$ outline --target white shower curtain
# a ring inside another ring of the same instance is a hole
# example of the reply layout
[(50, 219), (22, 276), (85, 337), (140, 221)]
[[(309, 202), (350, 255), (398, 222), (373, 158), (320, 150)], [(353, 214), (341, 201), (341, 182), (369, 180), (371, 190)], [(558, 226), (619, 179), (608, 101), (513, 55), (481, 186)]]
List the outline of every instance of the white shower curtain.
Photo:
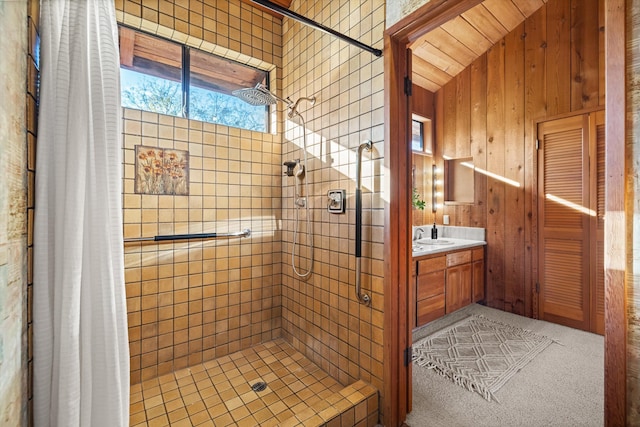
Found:
[(34, 420), (37, 427), (110, 426), (127, 426), (129, 419), (129, 357), (124, 279), (121, 199), (121, 117), (117, 28), (113, 0), (41, 0), (41, 76), (35, 200), (33, 320), (34, 346)]

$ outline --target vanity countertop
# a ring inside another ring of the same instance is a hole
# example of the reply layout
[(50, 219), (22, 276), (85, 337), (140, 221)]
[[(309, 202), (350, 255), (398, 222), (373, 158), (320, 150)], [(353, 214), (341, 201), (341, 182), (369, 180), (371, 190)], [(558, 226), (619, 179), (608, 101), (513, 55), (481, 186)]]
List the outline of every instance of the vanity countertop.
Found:
[(415, 258), (422, 256), (448, 252), (457, 250), (487, 245), (486, 242), (482, 240), (474, 240), (444, 237), (433, 240), (431, 239), (421, 239), (412, 241), (412, 256)]

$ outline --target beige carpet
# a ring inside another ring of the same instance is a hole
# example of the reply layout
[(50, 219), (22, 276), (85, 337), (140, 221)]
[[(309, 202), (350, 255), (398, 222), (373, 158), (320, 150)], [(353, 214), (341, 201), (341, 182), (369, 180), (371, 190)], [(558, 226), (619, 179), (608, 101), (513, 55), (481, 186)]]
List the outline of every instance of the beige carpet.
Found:
[(500, 402), (488, 401), (478, 394), (470, 392), (436, 373), (413, 366), (413, 411), (407, 416), (407, 424), (412, 427), (435, 426), (603, 426), (603, 337), (585, 332), (523, 317), (477, 305), (472, 305), (435, 321), (414, 332), (414, 343), (471, 315), (478, 314), (493, 320), (529, 330), (562, 343), (550, 345), (519, 371), (495, 394)]

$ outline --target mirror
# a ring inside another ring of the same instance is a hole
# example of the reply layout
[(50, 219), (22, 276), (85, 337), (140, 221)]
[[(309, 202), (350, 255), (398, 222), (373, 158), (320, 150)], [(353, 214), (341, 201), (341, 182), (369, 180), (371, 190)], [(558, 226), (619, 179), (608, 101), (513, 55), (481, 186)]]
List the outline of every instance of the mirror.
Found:
[(412, 157), (411, 180), (413, 188), (411, 200), (413, 217), (413, 225), (423, 225), (433, 223), (433, 194), (432, 190), (433, 176), (433, 156), (434, 150), (433, 139), (433, 120), (435, 111), (433, 93), (414, 84), (411, 99), (411, 145)]
[(444, 164), (444, 193), (445, 197), (444, 204), (473, 204), (475, 200), (474, 187), (474, 166), (472, 157), (465, 158), (445, 159)]
[(432, 192), (433, 183), (432, 176), (433, 161), (432, 157), (413, 152), (412, 157), (412, 181), (413, 185), (412, 198), (411, 202), (412, 206), (413, 225), (423, 225), (433, 222), (432, 207), (433, 209)]
[(435, 113), (434, 94), (417, 85), (413, 85), (411, 101), (412, 120), (411, 124), (412, 174), (412, 195), (410, 203), (412, 204), (412, 219), (413, 225), (423, 225), (432, 223), (435, 218), (433, 211), (433, 169), (434, 161), (433, 156), (435, 152), (434, 141), (434, 121)]

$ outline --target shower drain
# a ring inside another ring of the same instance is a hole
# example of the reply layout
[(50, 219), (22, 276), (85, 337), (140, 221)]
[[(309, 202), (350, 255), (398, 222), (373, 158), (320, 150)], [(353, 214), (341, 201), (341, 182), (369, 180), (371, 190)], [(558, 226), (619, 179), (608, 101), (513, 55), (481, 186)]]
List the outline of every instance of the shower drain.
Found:
[(251, 386), (252, 390), (256, 392), (264, 391), (266, 389), (267, 385), (265, 382), (259, 381), (261, 382), (257, 382)]

